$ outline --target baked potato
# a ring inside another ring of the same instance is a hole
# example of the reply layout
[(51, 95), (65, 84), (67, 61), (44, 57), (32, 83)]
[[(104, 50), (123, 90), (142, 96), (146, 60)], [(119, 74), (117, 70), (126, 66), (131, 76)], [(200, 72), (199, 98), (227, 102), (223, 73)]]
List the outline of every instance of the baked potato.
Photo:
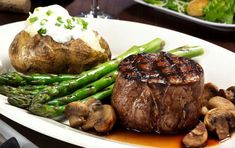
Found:
[[(69, 41), (64, 43), (60, 43), (56, 42), (49, 36), (43, 36), (39, 34), (32, 37), (29, 33), (24, 30), (17, 34), (10, 46), (9, 51), (9, 55), (11, 63), (16, 70), (23, 73), (56, 73), (54, 74), (63, 73), (80, 73), (108, 60), (111, 58), (111, 53), (108, 45), (105, 40), (101, 36), (99, 42), (100, 46), (104, 49), (104, 53), (91, 48), (87, 43), (80, 39), (73, 39)], [(94, 33), (98, 36), (97, 32)]]

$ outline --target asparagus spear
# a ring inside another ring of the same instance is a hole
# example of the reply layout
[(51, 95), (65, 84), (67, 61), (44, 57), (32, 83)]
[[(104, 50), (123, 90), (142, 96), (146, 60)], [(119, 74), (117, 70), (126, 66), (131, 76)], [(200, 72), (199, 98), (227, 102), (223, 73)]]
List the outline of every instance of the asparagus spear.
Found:
[(111, 96), (114, 84), (110, 85), (110, 86), (95, 94), (86, 98), (81, 100), (83, 102), (91, 98), (97, 99), (98, 100), (102, 100), (110, 96)]
[(204, 49), (203, 51), (202, 47), (198, 46), (192, 46), (184, 45), (186, 46), (182, 46), (178, 48), (168, 51), (169, 52), (178, 56), (180, 56), (190, 58), (196, 57), (204, 54)]
[(4, 95), (8, 97), (8, 102), (12, 105), (22, 108), (26, 108), (30, 105), (32, 100), (34, 96), (35, 95), (39, 93), (40, 91), (46, 87), (49, 87), (46, 85), (32, 85), (34, 86), (29, 85), (17, 87), (15, 87), (3, 85), (1, 86), (0, 84), (0, 94)]
[[(33, 96), (33, 95), (20, 94), (16, 95), (11, 94), (9, 95), (8, 93), (8, 101), (11, 105), (21, 108), (28, 108), (30, 106)], [(99, 92), (84, 99), (78, 101), (85, 101), (90, 98), (99, 99), (97, 100), (102, 100), (110, 96), (111, 96), (112, 92), (112, 91), (114, 84), (113, 84)], [(57, 114), (62, 113), (64, 111), (65, 105), (63, 106), (57, 107), (51, 106), (47, 106), (46, 104), (46, 107), (54, 108), (53, 114), (56, 110), (57, 112)]]
[(8, 95), (8, 102), (12, 105), (16, 106), (20, 108), (26, 108), (30, 106), (33, 96), (33, 95), (18, 94), (18, 95), (17, 95), (12, 94)]
[[(46, 104), (49, 104), (47, 105), (59, 106), (67, 104), (71, 102), (83, 99), (91, 95), (92, 95), (108, 86), (114, 83), (115, 80), (118, 73), (116, 70), (110, 73), (98, 80), (90, 84), (89, 84), (82, 88), (69, 95), (60, 98), (54, 99)], [(30, 110), (33, 111), (31, 108), (30, 106)], [(30, 105), (33, 106), (33, 105), (34, 104)]]
[[(36, 104), (37, 106), (35, 107), (35, 111), (37, 112), (41, 112), (42, 115), (41, 116), (47, 117), (51, 118), (59, 116), (64, 113), (65, 107), (67, 105), (57, 106), (53, 106), (46, 104)], [(111, 85), (99, 92), (82, 100), (78, 100), (78, 101), (82, 101), (82, 102), (87, 100), (91, 98), (96, 98), (94, 99), (102, 100), (110, 96), (111, 96), (113, 87), (114, 86), (113, 84)]]
[(20, 86), (25, 85), (46, 85), (51, 84), (56, 82), (60, 82), (68, 80), (75, 79), (79, 76), (78, 75), (66, 74), (35, 74), (27, 75), (17, 72), (8, 72), (10, 73), (5, 73), (0, 75), (0, 85)]
[(8, 97), (8, 102), (12, 105), (22, 108), (27, 108), (31, 103), (33, 96), (40, 92), (43, 88), (47, 87), (46, 85), (42, 85), (26, 86), (19, 87), (15, 88), (16, 87), (2, 85), (1, 87), (0, 85), (0, 94), (2, 94)]
[(38, 85), (32, 86), (16, 87), (8, 86), (4, 85), (0, 85), (0, 94), (7, 96), (11, 94), (12, 95), (17, 95), (21, 94), (28, 95), (34, 95), (38, 93), (43, 89), (48, 86), (44, 85)]

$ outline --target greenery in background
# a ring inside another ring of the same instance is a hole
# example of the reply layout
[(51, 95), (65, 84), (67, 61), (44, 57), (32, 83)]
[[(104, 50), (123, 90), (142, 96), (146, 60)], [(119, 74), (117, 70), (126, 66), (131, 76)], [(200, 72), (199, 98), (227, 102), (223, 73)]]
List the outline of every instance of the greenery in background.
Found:
[(209, 21), (225, 23), (230, 24), (234, 23), (235, 4), (235, 0), (210, 0), (208, 5), (207, 6), (204, 10), (205, 17), (204, 18)]
[(186, 9), (187, 5), (190, 0), (144, 0), (145, 2), (155, 5), (167, 8), (181, 13), (186, 13)]
[[(202, 18), (203, 19), (214, 22), (218, 22), (223, 23), (232, 24), (234, 23), (235, 5), (235, 0), (209, 0), (209, 2), (207, 6), (205, 7), (203, 11), (204, 15)], [(142, 0), (150, 4), (170, 9), (176, 11), (180, 13), (187, 13), (186, 9), (188, 4), (190, 0)]]

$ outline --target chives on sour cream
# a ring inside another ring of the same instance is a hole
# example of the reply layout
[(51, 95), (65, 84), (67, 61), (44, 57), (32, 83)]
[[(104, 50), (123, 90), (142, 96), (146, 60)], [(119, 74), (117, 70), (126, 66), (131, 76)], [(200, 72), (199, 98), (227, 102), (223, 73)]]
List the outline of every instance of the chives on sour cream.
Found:
[(99, 51), (104, 52), (104, 49), (100, 46), (99, 41), (101, 37), (98, 35), (92, 30), (88, 28), (88, 23), (82, 19), (77, 17), (73, 17), (69, 15), (68, 11), (62, 7), (58, 5), (50, 5), (52, 6), (44, 7), (39, 7), (35, 9), (33, 13), (30, 13), (30, 15), (26, 21), (26, 26), (24, 30), (29, 33), (32, 37), (36, 35), (37, 34), (39, 34), (43, 36), (49, 36), (53, 38), (53, 40), (59, 43), (64, 43), (69, 41), (73, 39), (78, 39), (78, 38), (84, 41), (89, 46), (95, 50)]

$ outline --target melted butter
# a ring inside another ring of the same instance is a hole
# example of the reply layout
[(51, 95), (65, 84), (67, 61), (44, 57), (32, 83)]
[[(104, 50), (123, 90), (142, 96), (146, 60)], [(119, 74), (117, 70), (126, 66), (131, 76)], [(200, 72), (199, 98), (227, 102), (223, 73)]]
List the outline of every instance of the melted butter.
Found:
[(74, 39), (80, 39), (82, 40), (89, 46), (93, 49), (99, 51), (104, 52), (105, 50), (101, 47), (99, 42), (101, 38), (101, 37), (92, 30), (91, 29), (87, 27), (87, 22), (86, 22), (80, 18), (73, 17), (69, 15), (68, 11), (62, 7), (58, 5), (53, 5), (45, 7), (40, 7), (36, 8), (26, 21), (24, 30), (29, 33), (32, 37), (39, 33), (43, 36), (49, 36), (53, 38), (53, 40), (59, 43), (64, 43)]
[[(105, 138), (112, 140), (128, 143), (138, 145), (140, 145), (140, 147), (151, 147), (170, 148), (182, 148), (181, 141), (184, 135), (179, 135), (181, 134), (175, 135), (166, 135), (148, 134), (140, 133), (124, 130), (119, 129), (112, 131), (110, 134), (105, 136)], [(206, 148), (211, 148), (219, 143), (217, 140), (211, 139), (209, 138), (207, 142)]]

